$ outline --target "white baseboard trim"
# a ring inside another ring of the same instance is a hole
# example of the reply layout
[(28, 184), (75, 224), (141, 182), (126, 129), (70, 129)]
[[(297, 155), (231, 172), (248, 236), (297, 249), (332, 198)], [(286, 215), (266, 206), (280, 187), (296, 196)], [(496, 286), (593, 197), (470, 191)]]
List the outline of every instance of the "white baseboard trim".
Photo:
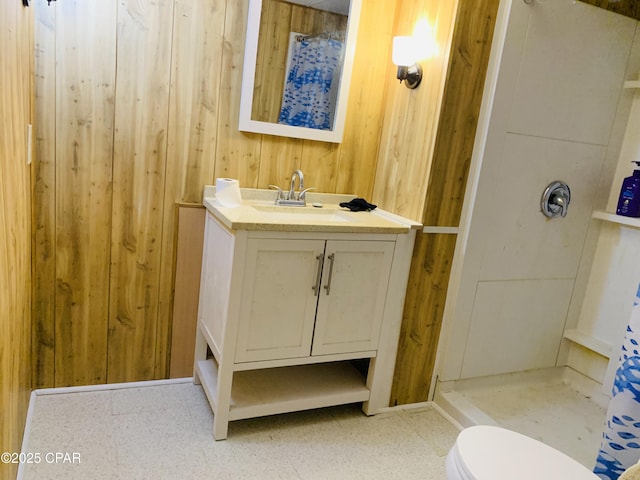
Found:
[(87, 392), (115, 390), (133, 388), (139, 388), (188, 383), (193, 381), (193, 377), (185, 377), (185, 378), (132, 382), (93, 385), (66, 387), (61, 387), (41, 389), (34, 390), (35, 395), (48, 395)]

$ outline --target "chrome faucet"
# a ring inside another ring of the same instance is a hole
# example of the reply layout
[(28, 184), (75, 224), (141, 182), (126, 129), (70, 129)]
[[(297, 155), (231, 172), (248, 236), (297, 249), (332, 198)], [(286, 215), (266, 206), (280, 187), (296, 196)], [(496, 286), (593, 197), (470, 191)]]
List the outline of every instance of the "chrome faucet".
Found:
[[(269, 185), (270, 188), (277, 190), (275, 205), (301, 206), (306, 206), (306, 192), (314, 188), (304, 188), (304, 177), (302, 171), (298, 169), (292, 173), (291, 178), (290, 188), (288, 192), (283, 191), (281, 188), (275, 185)], [(298, 179), (299, 190), (296, 194), (295, 186), (296, 178)]]
[(301, 200), (299, 194), (297, 199), (296, 197), (295, 192), (294, 186), (295, 188), (295, 181), (297, 176), (298, 180), (299, 186), (299, 191), (303, 193), (304, 187), (304, 177), (302, 171), (298, 169), (293, 172), (291, 176), (290, 191), (289, 189), (288, 200)]

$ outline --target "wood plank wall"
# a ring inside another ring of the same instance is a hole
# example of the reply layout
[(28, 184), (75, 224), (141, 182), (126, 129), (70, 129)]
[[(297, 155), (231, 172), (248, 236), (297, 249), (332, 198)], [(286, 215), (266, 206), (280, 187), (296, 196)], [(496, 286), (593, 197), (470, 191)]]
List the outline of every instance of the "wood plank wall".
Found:
[[(30, 313), (31, 295), (31, 229), (30, 168), (27, 164), (27, 125), (31, 123), (32, 61), (32, 11), (18, 2), (0, 2), (0, 118), (3, 126), (0, 130), (0, 427), (0, 452), (20, 452), (31, 385), (30, 343), (31, 319)], [(18, 464), (0, 463), (0, 479), (7, 480), (15, 478)]]
[(411, 35), (418, 21), (427, 21), (433, 30), (433, 36), (439, 47), (438, 55), (420, 62), (423, 69), (423, 78), (419, 87), (413, 90), (408, 89), (395, 79), (397, 67), (388, 62), (388, 77), (392, 79), (389, 85), (385, 109), (385, 120), (380, 144), (373, 199), (375, 203), (397, 214), (421, 221), (430, 174), (431, 160), (434, 149), (448, 62), (449, 50), (455, 18), (457, 1), (421, 0), (401, 0), (396, 17), (395, 35)]
[(169, 368), (176, 228), (175, 203), (201, 201), (202, 188), (220, 176), (238, 178), (242, 187), (266, 187), (270, 184), (287, 185), (292, 170), (302, 168), (308, 185), (326, 192), (354, 193), (371, 198), (385, 106), (384, 99), (396, 2), (364, 2), (343, 144), (338, 145), (242, 133), (237, 125), (248, 0), (179, 0), (100, 2), (60, 0), (47, 7), (45, 2), (36, 2), (36, 119), (38, 126), (34, 172), (34, 262), (33, 354), (34, 388), (167, 378)]
[[(372, 198), (382, 207), (436, 226), (457, 226), (464, 190), (498, 0), (459, 0), (457, 25), (443, 102), (441, 98), (446, 56), (425, 63), (425, 81), (413, 92), (391, 80), (385, 94), (385, 82), (396, 73), (388, 60), (392, 34), (409, 34), (415, 20), (426, 14), (435, 26), (439, 43), (446, 46), (455, 2), (408, 0), (392, 2), (364, 2), (344, 142), (339, 145), (241, 133), (237, 123), (247, 0), (163, 0), (149, 4), (132, 0), (99, 3), (61, 0), (49, 7), (36, 4), (36, 155), (34, 167), (33, 254), (33, 381), (35, 388), (167, 377), (169, 364), (176, 232), (175, 203), (200, 201), (203, 186), (219, 176), (236, 177), (244, 187), (265, 187), (271, 183), (285, 185), (292, 170), (302, 167), (309, 185), (327, 192), (349, 192)], [(455, 235), (420, 234), (415, 249), (391, 404), (426, 401), (440, 327)], [(12, 415), (9, 430), (3, 433), (3, 445), (15, 443), (20, 426), (20, 367), (14, 365), (11, 376), (3, 369), (2, 411)], [(19, 290), (1, 306), (15, 312), (0, 319), (4, 339), (27, 332), (25, 325), (8, 323), (29, 298)], [(14, 108), (23, 72), (4, 67), (1, 75), (3, 108)], [(636, 1), (581, 0), (639, 19)], [(13, 34), (3, 29), (1, 61), (20, 63)], [(14, 2), (2, 2), (1, 21), (24, 23)], [(9, 295), (6, 285), (20, 286), (2, 265), (0, 294)], [(1, 358), (27, 358), (0, 344)], [(10, 221), (20, 223), (3, 209), (3, 232)], [(0, 160), (17, 157), (15, 142)], [(19, 243), (0, 245), (0, 259), (4, 248), (18, 248)], [(20, 188), (15, 181), (0, 188)], [(19, 87), (4, 88), (7, 81)]]
[[(422, 217), (423, 225), (439, 227), (457, 227), (459, 224), (488, 63), (499, 0), (459, 0), (446, 85)], [(414, 250), (390, 404), (395, 405), (427, 401), (441, 326), (456, 239), (456, 235), (439, 233), (419, 233)]]

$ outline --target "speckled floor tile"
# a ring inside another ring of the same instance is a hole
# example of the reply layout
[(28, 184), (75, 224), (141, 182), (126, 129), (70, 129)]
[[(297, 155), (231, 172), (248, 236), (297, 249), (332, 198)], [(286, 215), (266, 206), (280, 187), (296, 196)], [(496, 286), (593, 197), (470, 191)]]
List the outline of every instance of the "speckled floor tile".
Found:
[(111, 420), (111, 395), (107, 392), (84, 392), (80, 393), (57, 395), (36, 395), (35, 400), (30, 435), (23, 450), (32, 454), (37, 462), (24, 464), (25, 478), (49, 479), (66, 478), (87, 478), (104, 479), (113, 478), (116, 472), (115, 444)]
[(185, 384), (170, 384), (166, 385), (112, 390), (112, 414), (128, 414), (146, 412), (157, 412), (160, 410), (166, 410), (186, 407), (188, 402), (185, 392), (186, 389)]
[(439, 456), (446, 456), (450, 448), (454, 444), (459, 433), (459, 430), (432, 408), (428, 408), (404, 410), (400, 412), (400, 416), (409, 426), (412, 430), (416, 432), (435, 454)]
[(81, 452), (81, 464), (49, 464), (31, 465), (24, 469), (23, 479), (102, 479), (143, 480), (150, 479), (309, 480), (444, 479), (445, 456), (455, 439), (456, 429), (433, 409), (397, 410), (367, 418), (357, 404), (231, 422), (228, 440), (215, 442), (212, 435), (213, 416), (201, 387), (190, 383), (182, 383), (106, 391), (47, 395), (37, 395), (32, 416), (33, 421), (25, 450)]

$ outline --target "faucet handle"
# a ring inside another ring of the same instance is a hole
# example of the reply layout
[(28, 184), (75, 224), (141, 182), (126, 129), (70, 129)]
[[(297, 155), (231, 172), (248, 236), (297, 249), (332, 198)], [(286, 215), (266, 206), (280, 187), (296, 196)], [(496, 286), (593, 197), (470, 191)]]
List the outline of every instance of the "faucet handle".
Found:
[(298, 195), (298, 200), (305, 200), (306, 198), (306, 192), (310, 191), (311, 190), (316, 190), (316, 188), (312, 187), (302, 190)]
[(278, 186), (274, 185), (271, 185), (267, 186), (271, 189), (273, 189), (277, 190), (277, 193), (276, 202), (281, 199), (284, 199), (284, 193), (282, 189)]
[(567, 213), (568, 204), (569, 202), (567, 197), (561, 192), (556, 194), (556, 193), (552, 194), (549, 202), (551, 207), (555, 212), (559, 213), (561, 217), (566, 217)]

